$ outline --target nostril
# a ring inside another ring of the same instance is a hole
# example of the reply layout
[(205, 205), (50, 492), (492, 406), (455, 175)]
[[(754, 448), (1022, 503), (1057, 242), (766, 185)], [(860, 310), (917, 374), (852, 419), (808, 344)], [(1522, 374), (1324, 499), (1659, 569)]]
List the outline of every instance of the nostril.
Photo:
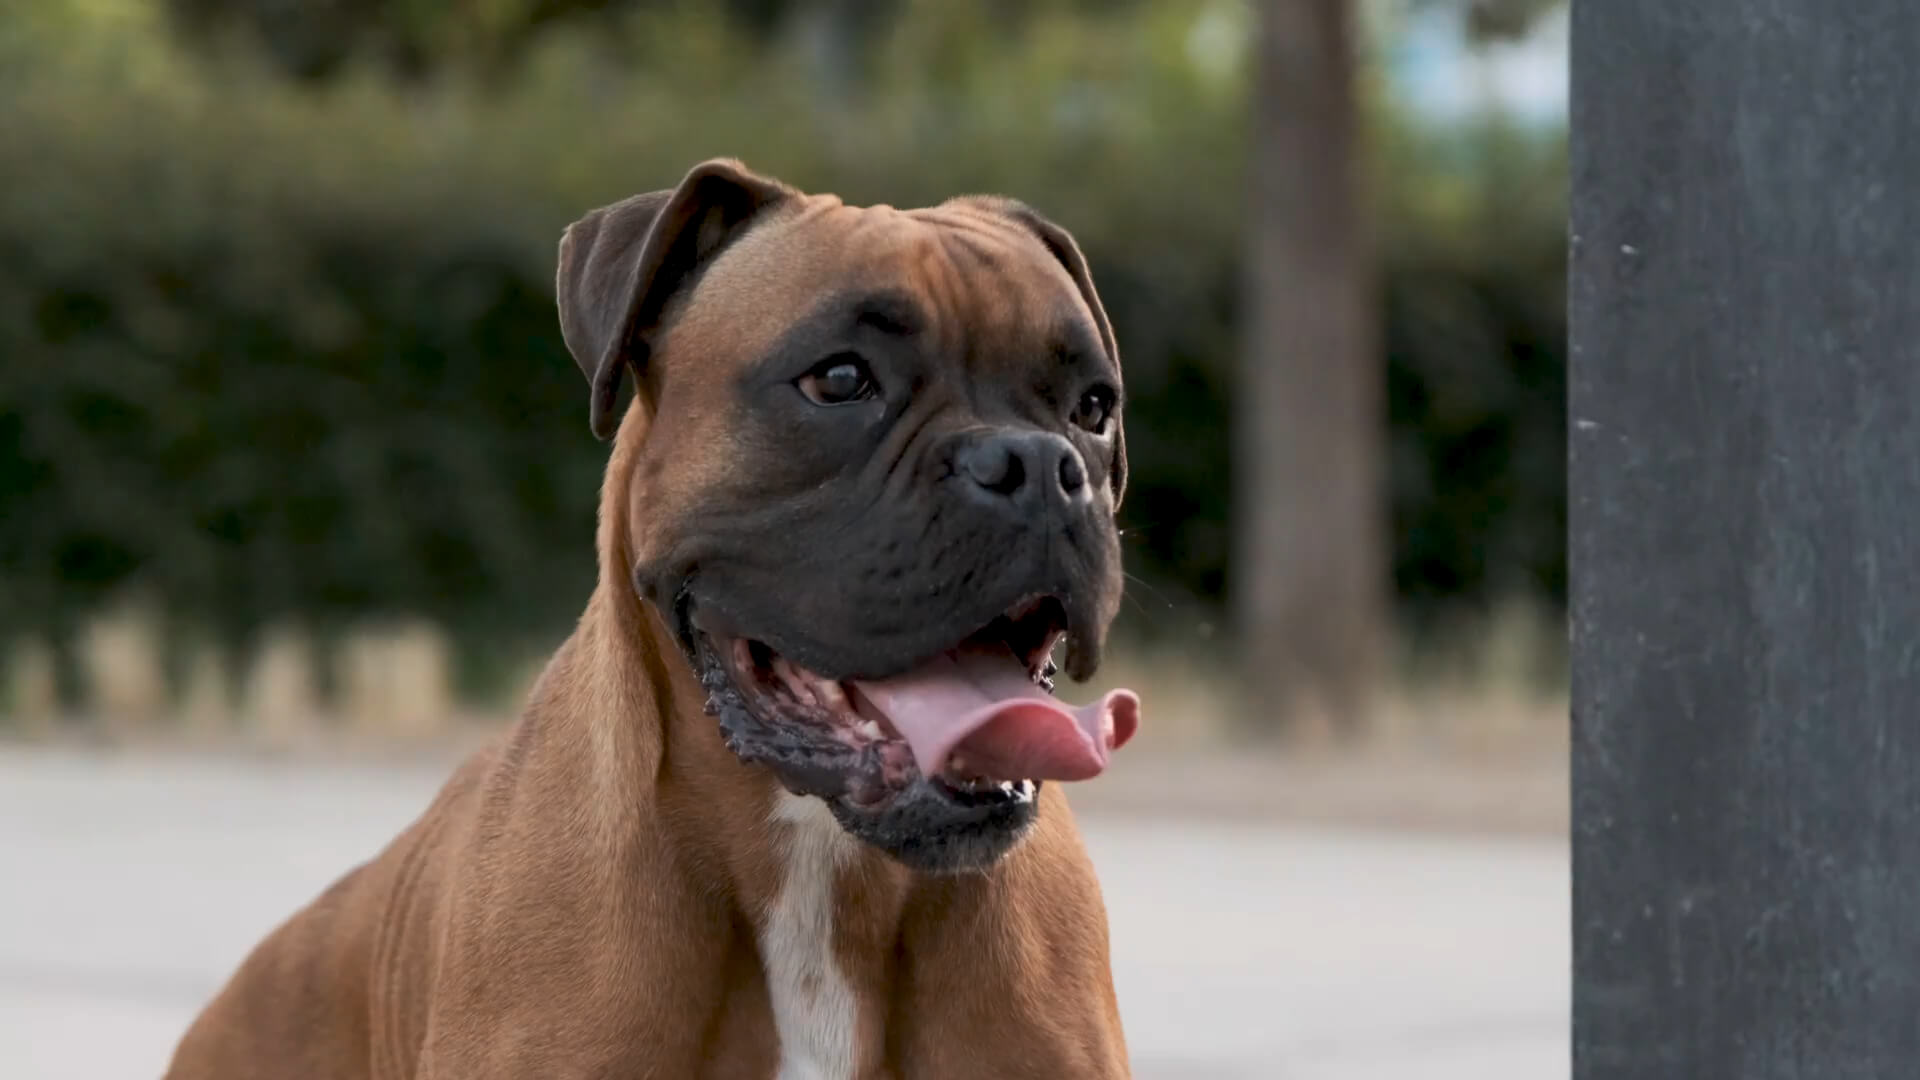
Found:
[(970, 477), (981, 487), (1001, 495), (1012, 495), (1025, 483), (1025, 467), (1019, 455), (1013, 452), (1002, 440), (992, 440), (975, 447), (966, 457), (965, 468)]
[(1002, 456), (1004, 464), (1000, 471), (998, 482), (987, 485), (1000, 494), (1011, 494), (1019, 490), (1025, 482), (1024, 465), (1020, 455), (1005, 451)]
[(1076, 454), (1068, 453), (1061, 458), (1059, 466), (1059, 481), (1064, 492), (1071, 495), (1080, 490), (1085, 484), (1085, 472)]

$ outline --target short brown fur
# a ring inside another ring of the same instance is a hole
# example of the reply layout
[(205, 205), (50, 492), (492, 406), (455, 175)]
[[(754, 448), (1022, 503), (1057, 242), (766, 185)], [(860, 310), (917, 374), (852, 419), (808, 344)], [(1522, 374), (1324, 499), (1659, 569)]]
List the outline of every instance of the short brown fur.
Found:
[[(749, 230), (712, 269), (654, 351), (671, 372), (640, 368), (641, 394), (618, 425), (601, 495), (598, 584), (576, 629), (551, 660), (514, 728), (460, 767), (418, 822), (262, 941), (186, 1034), (167, 1074), (173, 1080), (570, 1077), (772, 1079), (781, 1057), (754, 930), (781, 887), (769, 774), (738, 762), (720, 741), (700, 688), (660, 610), (635, 592), (631, 568), (673, 536), (734, 455), (726, 387), (730, 357), (745, 357), (816, 298), (800, 284), (849, 273), (830, 240), (871, 228), (901, 232), (915, 218), (790, 194), (777, 228)], [(1109, 972), (1105, 914), (1094, 874), (1059, 786), (1047, 786), (1033, 833), (988, 872), (947, 877), (917, 875), (864, 847), (837, 880), (834, 949), (858, 999), (861, 1078), (1126, 1077), (1129, 1069)], [(979, 323), (1033, 317), (1003, 296), (963, 298), (961, 285), (925, 265), (906, 268), (913, 285)], [(1059, 263), (1007, 231), (991, 246), (1028, 276), (1071, 287)], [(915, 252), (922, 242), (907, 233), (874, 251)], [(737, 318), (745, 293), (757, 319)], [(594, 371), (598, 403), (609, 375)]]

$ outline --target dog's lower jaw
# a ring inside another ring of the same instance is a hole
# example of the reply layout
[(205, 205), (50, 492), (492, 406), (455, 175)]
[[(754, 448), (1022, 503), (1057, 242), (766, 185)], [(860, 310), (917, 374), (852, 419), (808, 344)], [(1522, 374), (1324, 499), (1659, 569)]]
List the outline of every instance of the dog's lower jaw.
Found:
[(935, 875), (983, 871), (1015, 848), (1037, 819), (1039, 782), (1026, 781), (1006, 795), (973, 799), (917, 774), (899, 790), (890, 790), (884, 782), (885, 766), (872, 758), (882, 751), (877, 745), (858, 750), (828, 738), (807, 738), (793, 728), (767, 724), (754, 712), (719, 658), (696, 641), (692, 658), (707, 694), (706, 710), (716, 719), (720, 736), (744, 764), (766, 768), (783, 788), (796, 795), (823, 798), (842, 830), (912, 870)]
[(863, 809), (842, 798), (827, 801), (837, 822), (850, 834), (881, 851), (909, 869), (927, 874), (957, 874), (987, 870), (1016, 848), (1029, 833), (1038, 816), (1038, 781), (1029, 781), (1021, 797), (970, 807), (960, 805), (935, 782), (921, 777), (875, 812)]

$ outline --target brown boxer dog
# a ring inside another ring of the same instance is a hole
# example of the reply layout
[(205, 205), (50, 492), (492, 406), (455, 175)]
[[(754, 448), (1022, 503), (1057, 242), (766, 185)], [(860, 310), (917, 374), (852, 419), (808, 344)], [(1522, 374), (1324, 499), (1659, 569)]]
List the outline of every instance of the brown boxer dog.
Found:
[[(1124, 486), (1120, 371), (1111, 330), (1075, 241), (1019, 203), (964, 197), (931, 209), (855, 208), (715, 160), (693, 169), (676, 189), (637, 196), (585, 216), (560, 241), (558, 296), (563, 337), (592, 383), (592, 428), (614, 439), (598, 521), (600, 581), (577, 628), (544, 671), (517, 726), (461, 767), (418, 822), (266, 938), (183, 1038), (168, 1074), (178, 1080), (372, 1078), (739, 1078), (793, 1080), (1124, 1077), (1130, 1072), (1111, 981), (1103, 899), (1058, 783), (1094, 776), (1137, 724), (1138, 702), (1123, 690), (1076, 710), (1050, 696), (1055, 644), (1074, 679), (1093, 674), (1122, 589), (1114, 511)], [(627, 373), (637, 390), (622, 419), (615, 407)]]

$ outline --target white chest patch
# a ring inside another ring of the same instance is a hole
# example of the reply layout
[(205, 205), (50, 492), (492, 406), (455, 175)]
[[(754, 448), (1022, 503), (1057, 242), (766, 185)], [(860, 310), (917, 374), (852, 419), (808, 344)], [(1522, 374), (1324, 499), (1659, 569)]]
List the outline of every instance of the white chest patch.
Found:
[(781, 1056), (776, 1080), (853, 1080), (856, 1064), (857, 1004), (852, 990), (834, 955), (834, 888), (839, 870), (853, 858), (857, 843), (842, 830), (823, 801), (781, 791), (771, 814), (784, 877), (760, 935), (760, 950), (764, 961)]

